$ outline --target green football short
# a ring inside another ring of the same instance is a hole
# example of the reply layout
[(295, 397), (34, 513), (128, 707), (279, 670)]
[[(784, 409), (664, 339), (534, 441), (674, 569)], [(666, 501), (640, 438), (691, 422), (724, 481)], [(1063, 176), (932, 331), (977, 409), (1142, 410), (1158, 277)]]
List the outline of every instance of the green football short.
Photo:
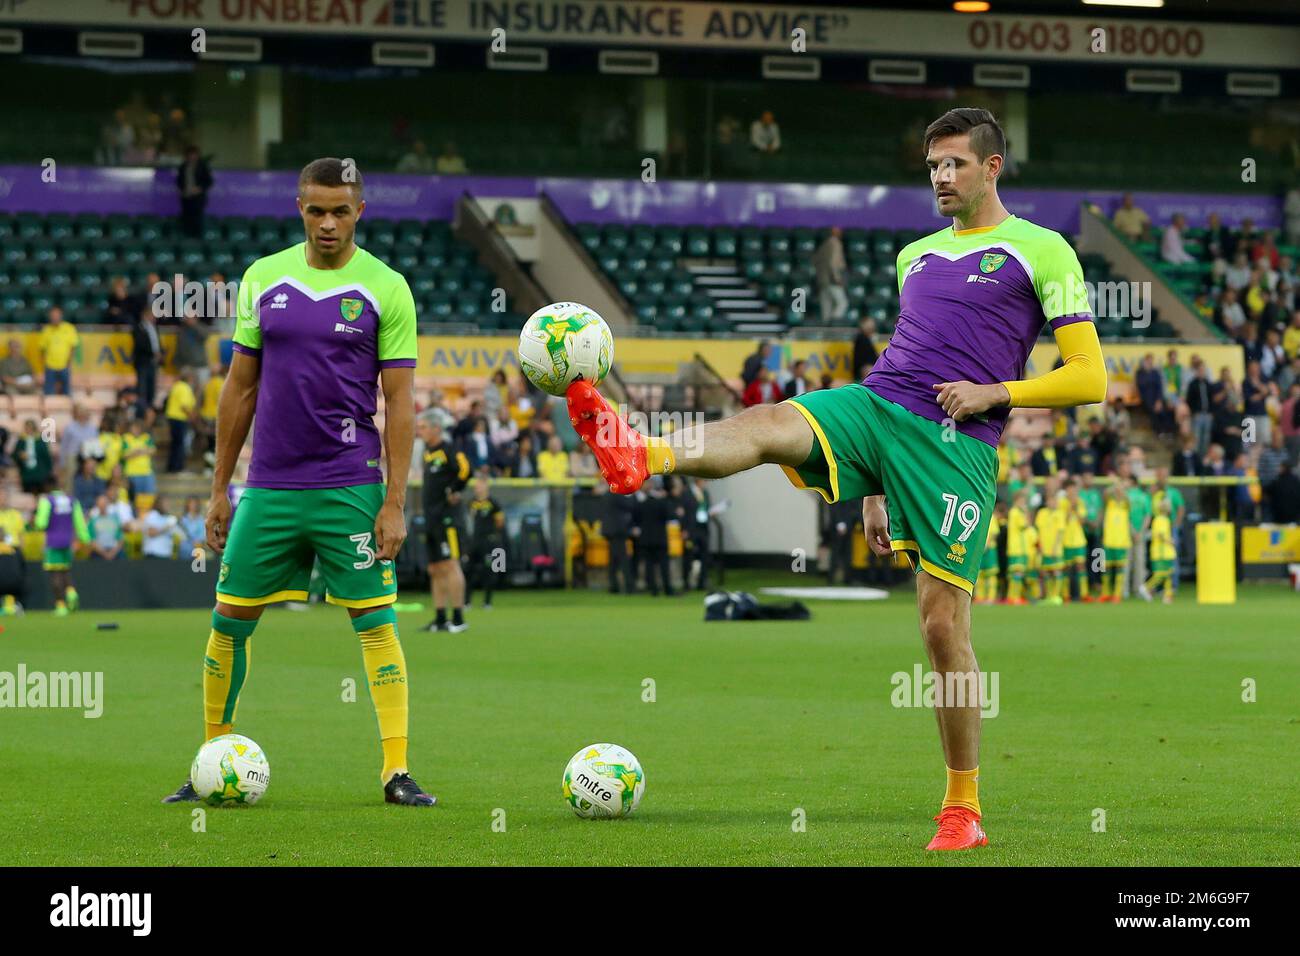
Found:
[(1104, 552), (1106, 564), (1111, 566), (1124, 564), (1128, 561), (1129, 548), (1117, 548), (1105, 547)]
[(1084, 547), (1066, 547), (1064, 550), (1064, 561), (1066, 565), (1072, 565), (1078, 562), (1085, 562), (1087, 554), (1087, 549), (1085, 545)]
[(816, 438), (808, 459), (797, 468), (784, 468), (795, 487), (816, 489), (828, 502), (885, 494), (892, 550), (906, 552), (916, 572), (921, 570), (971, 593), (977, 577), (994, 508), (998, 462), (994, 447), (927, 419), (881, 397), (859, 383), (838, 388), (819, 390), (788, 400), (810, 423)]
[(1009, 554), (1007, 558), (1008, 572), (1019, 572), (1023, 573), (1027, 567), (1027, 556), (1023, 554)]
[(1150, 563), (1150, 569), (1153, 574), (1163, 572), (1172, 571), (1174, 563), (1173, 559), (1152, 559)]
[(47, 547), (44, 554), (43, 569), (49, 571), (58, 571), (70, 569), (72, 558), (72, 547), (61, 548)]
[(997, 547), (987, 547), (980, 562), (980, 571), (987, 570), (997, 571), (999, 568), (999, 555)]
[(287, 489), (247, 488), (238, 502), (222, 558), (216, 592), (219, 602), (252, 607), (281, 601), (306, 601), (314, 563), (325, 581), (326, 602), (352, 608), (366, 608), (392, 604), (397, 593), (393, 561), (376, 559), (373, 527), (385, 496), (385, 486), (377, 483), (329, 489)]

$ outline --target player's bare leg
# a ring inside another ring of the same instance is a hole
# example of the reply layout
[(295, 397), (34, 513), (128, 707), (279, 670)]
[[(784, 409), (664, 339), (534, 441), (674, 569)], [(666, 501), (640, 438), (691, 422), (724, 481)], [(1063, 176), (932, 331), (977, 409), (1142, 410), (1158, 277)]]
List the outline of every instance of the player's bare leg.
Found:
[(633, 430), (589, 383), (578, 381), (568, 391), (570, 418), (578, 434), (591, 448), (612, 491), (624, 494), (635, 492), (650, 474), (675, 473), (710, 478), (722, 478), (768, 462), (796, 468), (808, 459), (815, 437), (810, 425), (799, 411), (788, 404), (753, 406), (730, 418), (679, 430), (666, 439), (649, 438)]
[(977, 790), (981, 720), (980, 688), (978, 666), (970, 640), (970, 595), (964, 590), (922, 571), (916, 577), (918, 607), (922, 637), (932, 672), (936, 675), (942, 692), (935, 710), (948, 776), (948, 788), (938, 820), (939, 831), (927, 848), (937, 850), (964, 849), (988, 844), (980, 823), (980, 812)]

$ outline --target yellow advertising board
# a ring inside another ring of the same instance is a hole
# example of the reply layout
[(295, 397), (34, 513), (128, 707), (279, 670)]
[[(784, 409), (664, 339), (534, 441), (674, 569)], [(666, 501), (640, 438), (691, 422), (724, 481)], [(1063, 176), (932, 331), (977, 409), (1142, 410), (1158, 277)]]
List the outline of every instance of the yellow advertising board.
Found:
[(1292, 525), (1265, 525), (1253, 527), (1245, 527), (1241, 529), (1241, 561), (1247, 564), (1279, 564), (1300, 563), (1300, 526)]
[[(675, 375), (699, 354), (726, 379), (737, 377), (745, 359), (754, 352), (759, 339), (655, 338), (619, 336), (615, 344), (615, 363), (624, 376)], [(488, 378), (499, 369), (518, 371), (517, 336), (419, 336), (417, 375), (423, 377)], [(838, 385), (853, 379), (851, 337), (842, 341), (788, 340), (778, 342), (781, 366), (788, 368), (795, 360), (805, 360), (807, 376), (815, 382), (828, 372)], [(76, 368), (97, 373), (133, 374), (131, 336), (126, 332), (83, 332), (81, 338), (81, 359)], [(1128, 344), (1102, 346), (1111, 382), (1131, 382), (1144, 354), (1153, 353), (1160, 364), (1171, 346)], [(1193, 355), (1200, 355), (1216, 378), (1225, 365), (1239, 382), (1244, 375), (1243, 352), (1237, 345), (1172, 345), (1180, 361), (1186, 366)], [(1054, 343), (1046, 342), (1035, 345), (1026, 366), (1026, 378), (1050, 371), (1060, 355)], [(16, 333), (34, 367), (41, 368), (37, 332)], [(164, 350), (164, 368), (170, 370), (175, 347), (175, 334), (165, 331), (159, 336)], [(209, 354), (215, 359), (218, 345), (215, 338), (209, 340)]]

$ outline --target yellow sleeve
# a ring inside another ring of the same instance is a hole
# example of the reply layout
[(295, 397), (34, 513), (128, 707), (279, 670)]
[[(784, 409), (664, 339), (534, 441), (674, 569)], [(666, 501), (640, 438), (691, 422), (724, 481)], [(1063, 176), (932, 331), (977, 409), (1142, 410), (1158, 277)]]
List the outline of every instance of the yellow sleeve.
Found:
[(1091, 321), (1080, 321), (1064, 325), (1056, 330), (1055, 339), (1064, 362), (1062, 366), (1036, 378), (1002, 383), (1008, 390), (1011, 407), (1062, 408), (1105, 401), (1107, 391), (1107, 374), (1095, 326)]

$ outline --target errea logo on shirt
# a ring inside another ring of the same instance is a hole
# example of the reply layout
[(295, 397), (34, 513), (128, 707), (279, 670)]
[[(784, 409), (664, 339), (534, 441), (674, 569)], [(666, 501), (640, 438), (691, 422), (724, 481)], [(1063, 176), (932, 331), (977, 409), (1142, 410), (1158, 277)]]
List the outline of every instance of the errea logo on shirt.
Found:
[(271, 309), (287, 309), (288, 295), (282, 292), (277, 294), (272, 298)]

